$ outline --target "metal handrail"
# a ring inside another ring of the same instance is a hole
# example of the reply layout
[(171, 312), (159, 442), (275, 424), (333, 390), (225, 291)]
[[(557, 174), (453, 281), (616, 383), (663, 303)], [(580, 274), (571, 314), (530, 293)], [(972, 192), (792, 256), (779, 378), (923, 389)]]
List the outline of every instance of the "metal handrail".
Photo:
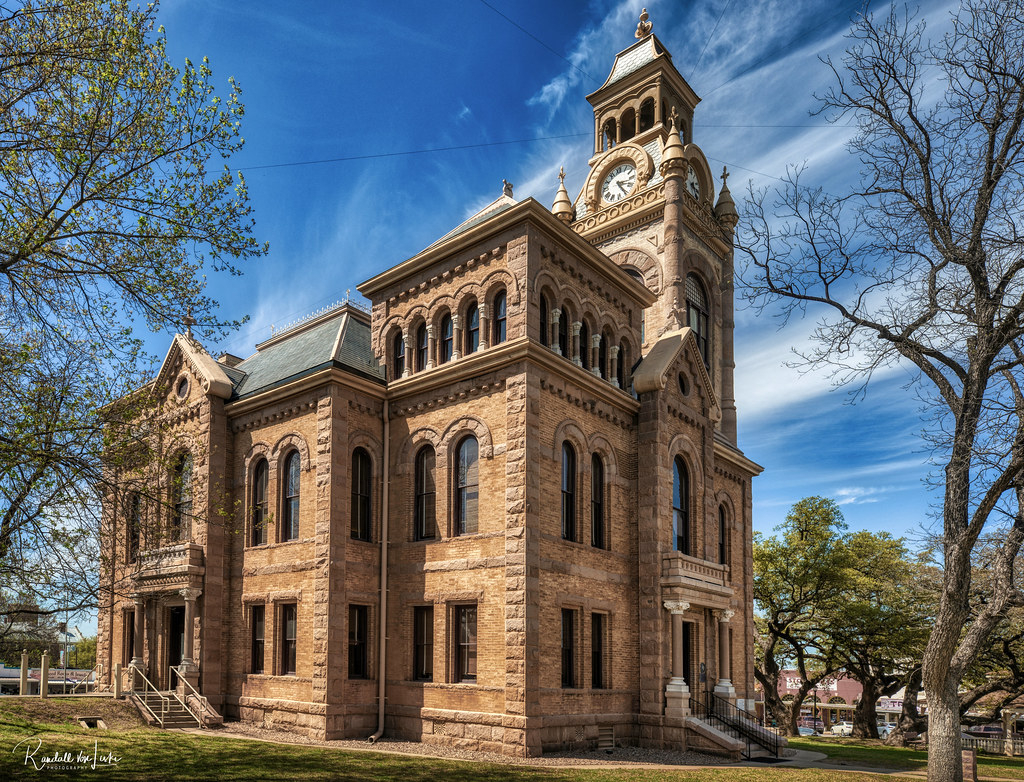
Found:
[(96, 684), (98, 689), (100, 674), (102, 663), (97, 663), (82, 680), (78, 681), (71, 689), (70, 694), (74, 695), (82, 684), (86, 684), (86, 692), (88, 692), (88, 684)]
[(713, 692), (707, 691), (706, 711), (720, 721), (733, 727), (746, 738), (762, 747), (778, 758), (780, 747), (779, 736), (766, 729), (761, 721), (753, 714), (744, 710)]
[[(187, 704), (187, 695), (183, 698), (176, 693), (172, 691), (172, 694), (175, 698), (189, 714), (195, 719), (201, 728), (204, 727), (202, 718), (193, 711)], [(195, 695), (199, 698), (201, 702), (206, 699), (190, 684), (186, 677), (182, 676), (175, 666), (171, 666), (171, 670), (177, 674), (178, 681), (182, 683)]]
[(713, 713), (709, 711), (707, 704), (697, 695), (691, 695), (690, 702), (690, 711), (700, 719), (732, 738), (744, 744), (743, 756), (749, 758), (752, 750), (751, 739), (743, 734), (735, 727), (729, 724)]
[[(131, 663), (129, 669), (138, 675), (144, 683), (143, 694), (139, 699), (142, 704), (146, 709), (158, 722), (162, 729), (169, 707), (169, 698), (158, 690), (149, 680), (141, 670)], [(151, 690), (160, 698), (161, 706), (161, 714), (157, 715), (149, 705), (144, 696)]]

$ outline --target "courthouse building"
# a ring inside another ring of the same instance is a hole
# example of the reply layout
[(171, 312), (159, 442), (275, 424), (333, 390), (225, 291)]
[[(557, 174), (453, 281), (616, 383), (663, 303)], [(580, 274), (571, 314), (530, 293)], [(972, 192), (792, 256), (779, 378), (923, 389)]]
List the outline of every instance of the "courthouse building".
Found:
[(377, 734), (524, 755), (604, 743), (735, 751), (736, 744), (704, 723), (690, 701), (710, 691), (745, 708), (754, 705), (750, 480), (761, 471), (737, 446), (733, 380), (733, 232), (738, 216), (723, 177), (718, 185), (692, 135), (698, 99), (643, 16), (634, 43), (614, 57), (608, 80), (592, 95), (594, 134), (590, 172), (574, 200), (563, 182), (552, 207), (512, 197), (512, 189), (423, 251), (357, 286), (372, 306), (344, 303), (272, 335), (247, 358), (210, 356), (190, 335), (176, 335), (150, 391), (161, 400), (145, 431), (153, 458), (134, 470), (118, 467), (121, 491), (109, 495), (98, 651), (105, 675), (132, 662), (160, 689), (186, 676), (222, 715), (329, 739)]

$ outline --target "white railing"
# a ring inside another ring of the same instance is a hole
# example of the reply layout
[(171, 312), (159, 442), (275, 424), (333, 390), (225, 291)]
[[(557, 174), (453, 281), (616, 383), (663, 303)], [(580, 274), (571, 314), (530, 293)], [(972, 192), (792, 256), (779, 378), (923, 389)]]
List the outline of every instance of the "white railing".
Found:
[(82, 680), (78, 681), (72, 688), (70, 694), (74, 695), (82, 685), (85, 685), (85, 692), (89, 693), (89, 685), (95, 685), (93, 691), (99, 691), (99, 682), (102, 676), (102, 663), (97, 663)]
[[(963, 736), (961, 740), (963, 749), (972, 749), (989, 754), (997, 754), (1002, 755), (1006, 754), (1006, 748), (1007, 742), (1004, 738), (974, 737)], [(1015, 738), (1011, 739), (1012, 747), (1012, 752), (1014, 756), (1024, 755), (1024, 739)]]
[(188, 705), (189, 696), (188, 691), (193, 695), (201, 706), (201, 710), (205, 713), (207, 709), (212, 710), (208, 703), (207, 699), (196, 690), (186, 678), (179, 673), (178, 678), (186, 690), (184, 698), (180, 697), (175, 693), (175, 696), (191, 716), (196, 719), (201, 729), (205, 727), (204, 719), (194, 712)]

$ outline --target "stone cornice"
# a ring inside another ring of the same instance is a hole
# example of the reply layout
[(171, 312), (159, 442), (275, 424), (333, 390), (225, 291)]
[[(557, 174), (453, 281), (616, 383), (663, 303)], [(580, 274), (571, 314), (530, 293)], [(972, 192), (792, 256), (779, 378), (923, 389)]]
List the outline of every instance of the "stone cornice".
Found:
[(714, 453), (717, 461), (720, 460), (732, 465), (735, 469), (745, 476), (753, 477), (759, 475), (764, 469), (764, 467), (752, 461), (732, 446), (722, 442), (716, 437), (713, 443)]

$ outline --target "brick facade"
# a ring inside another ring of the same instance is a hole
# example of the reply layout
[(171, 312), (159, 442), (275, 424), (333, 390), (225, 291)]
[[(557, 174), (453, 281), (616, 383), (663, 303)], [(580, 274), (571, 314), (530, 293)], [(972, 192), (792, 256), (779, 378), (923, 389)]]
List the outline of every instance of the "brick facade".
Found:
[[(506, 194), (424, 252), (360, 285), (371, 312), (346, 304), (272, 337), (245, 361), (227, 355), (216, 362), (193, 340), (178, 335), (152, 388), (160, 400), (147, 434), (160, 458), (122, 474), (125, 492), (108, 500), (99, 656), (108, 671), (133, 659), (158, 686), (167, 686), (190, 644), (202, 693), (227, 716), (302, 730), (318, 738), (367, 737), (382, 724), (386, 735), (529, 756), (557, 748), (593, 746), (610, 732), (619, 743), (735, 751), (694, 728), (688, 697), (710, 689), (743, 705), (752, 704), (751, 478), (761, 470), (737, 449), (732, 392), (732, 201), (723, 185), (716, 205), (708, 165), (676, 117), (687, 123), (697, 100), (656, 38), (650, 34), (620, 54), (606, 84), (592, 96), (597, 134), (591, 174), (573, 206), (563, 187), (553, 209)], [(173, 478), (183, 453), (193, 460), (188, 531), (173, 540), (182, 491)], [(129, 507), (139, 493), (145, 498), (140, 552), (132, 557)], [(195, 619), (182, 633), (180, 621), (187, 600)], [(607, 184), (621, 174), (620, 199)]]

